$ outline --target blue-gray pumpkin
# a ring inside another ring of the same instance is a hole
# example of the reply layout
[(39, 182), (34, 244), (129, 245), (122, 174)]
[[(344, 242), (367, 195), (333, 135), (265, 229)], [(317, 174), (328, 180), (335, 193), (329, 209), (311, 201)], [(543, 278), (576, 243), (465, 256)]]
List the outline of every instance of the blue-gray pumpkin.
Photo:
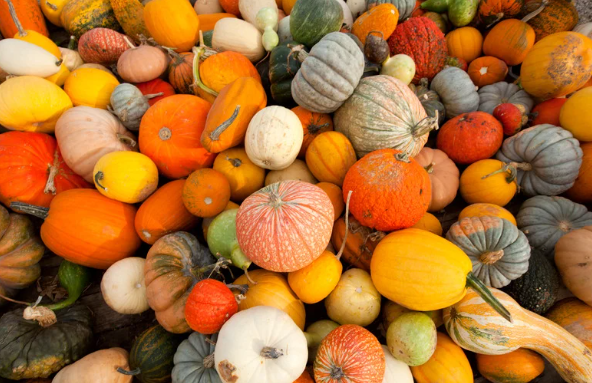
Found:
[(174, 356), (174, 367), (172, 371), (172, 383), (222, 383), (218, 373), (215, 368), (214, 363), (214, 353), (217, 334), (209, 336), (210, 343), (206, 340), (206, 336), (194, 331), (189, 337), (180, 344)]

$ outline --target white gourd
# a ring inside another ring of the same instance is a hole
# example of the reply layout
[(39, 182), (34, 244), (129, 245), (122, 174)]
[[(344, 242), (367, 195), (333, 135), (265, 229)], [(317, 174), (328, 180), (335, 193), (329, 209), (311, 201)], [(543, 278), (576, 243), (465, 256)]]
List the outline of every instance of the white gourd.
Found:
[(343, 24), (344, 24), (351, 30), (354, 20), (352, 14), (352, 12), (344, 0), (336, 0), (342, 8), (343, 10)]
[(58, 47), (62, 55), (63, 64), (67, 67), (70, 72), (73, 71), (85, 63), (78, 52), (74, 50), (66, 48)]
[(383, 349), (385, 357), (386, 366), (384, 378), (382, 383), (412, 383), (414, 382), (410, 367), (403, 362), (398, 360), (392, 356), (387, 346), (381, 345)]
[(252, 62), (258, 62), (265, 56), (266, 52), (262, 44), (262, 34), (255, 26), (243, 20), (232, 18), (225, 18), (218, 21), (215, 25), (212, 40), (213, 49), (219, 52), (228, 51), (234, 51), (242, 54)]
[(198, 15), (208, 14), (223, 13), (225, 12), (221, 5), (219, 4), (219, 0), (198, 0), (195, 2), (194, 9)]
[[(257, 26), (256, 18), (259, 11), (264, 8), (273, 8), (277, 15), (278, 9), (277, 4), (275, 0), (239, 0), (239, 10), (243, 19), (248, 22), (255, 26)], [(259, 28), (260, 31), (263, 31), (263, 28)], [(277, 23), (275, 29), (277, 31)]]
[(42, 77), (48, 77), (53, 75), (59, 71), (62, 61), (44, 49), (31, 43), (17, 39), (8, 38), (0, 41), (0, 68), (8, 74), (20, 76), (24, 76), (28, 75)]
[(144, 281), (144, 269), (145, 259), (137, 257), (131, 257), (120, 260), (109, 267), (103, 276), (101, 283), (101, 291), (104, 299), (108, 306), (120, 314), (139, 314), (149, 309), (146, 293), (146, 287)]
[(415, 75), (416, 67), (414, 60), (410, 56), (403, 54), (399, 54), (388, 58), (383, 64), (380, 73), (382, 75), (387, 75), (398, 79), (405, 83), (406, 85), (410, 84)]

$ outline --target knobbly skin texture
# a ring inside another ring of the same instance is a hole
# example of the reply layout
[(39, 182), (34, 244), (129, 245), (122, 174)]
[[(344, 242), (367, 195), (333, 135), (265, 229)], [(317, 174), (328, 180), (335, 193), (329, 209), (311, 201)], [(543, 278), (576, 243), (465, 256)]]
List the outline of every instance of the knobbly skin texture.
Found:
[(435, 323), (428, 315), (418, 312), (410, 312), (401, 315), (389, 325), (386, 336), (388, 349), (394, 357), (410, 366), (418, 366), (427, 362), (435, 351), (437, 340), (437, 335)]

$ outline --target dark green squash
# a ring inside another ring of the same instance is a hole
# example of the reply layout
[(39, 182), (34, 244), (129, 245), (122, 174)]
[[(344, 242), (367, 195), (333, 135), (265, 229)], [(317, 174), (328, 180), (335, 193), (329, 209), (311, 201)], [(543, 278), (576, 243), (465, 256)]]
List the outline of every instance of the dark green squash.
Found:
[(291, 41), (280, 44), (271, 51), (269, 63), (269, 77), (271, 94), (274, 101), (283, 106), (290, 106), (295, 104), (291, 94), (291, 84), (294, 77), (300, 68), (301, 62), (298, 58), (296, 47), (300, 46), (300, 48), (306, 50), (296, 42)]
[(418, 85), (411, 84), (409, 85), (416, 95), (420, 101), (426, 112), (429, 117), (435, 117), (437, 110), (438, 114), (438, 121), (441, 125), (444, 121), (446, 112), (443, 104), (440, 99), (439, 95), (434, 91), (429, 89), (428, 84), (427, 78), (422, 78)]
[(183, 341), (186, 336), (167, 332), (162, 326), (157, 325), (146, 330), (135, 339), (130, 352), (130, 363), (131, 372), (141, 383), (166, 383), (171, 381), (171, 373), (174, 366), (173, 359), (178, 346)]
[(58, 322), (48, 327), (41, 327), (37, 322), (23, 319), (23, 309), (18, 309), (7, 313), (0, 318), (0, 377), (15, 380), (40, 377), (45, 378), (58, 371), (63, 367), (76, 361), (84, 356), (90, 351), (93, 344), (93, 334), (91, 329), (92, 313), (86, 306), (77, 304), (56, 312)]
[(204, 45), (210, 48), (212, 48), (212, 44), (213, 30), (209, 30), (211, 31), (207, 31), (203, 32), (203, 35)]
[(305, 45), (310, 48), (314, 45), (329, 33), (339, 31), (342, 25), (343, 19), (343, 10), (337, 1), (333, 0), (298, 0), (294, 6), (290, 14), (290, 28), (291, 34), (294, 40)]
[(557, 298), (559, 287), (559, 277), (556, 269), (547, 258), (540, 251), (532, 250), (529, 262), (529, 267), (526, 273), (506, 286), (503, 290), (516, 300), (522, 307), (541, 315), (548, 311), (555, 302)]

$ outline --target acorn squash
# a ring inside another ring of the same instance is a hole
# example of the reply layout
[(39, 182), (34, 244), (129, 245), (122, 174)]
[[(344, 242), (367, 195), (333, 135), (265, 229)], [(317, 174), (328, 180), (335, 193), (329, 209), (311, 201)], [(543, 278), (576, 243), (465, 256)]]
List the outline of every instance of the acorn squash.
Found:
[(272, 96), (276, 103), (285, 106), (295, 104), (291, 92), (291, 84), (293, 79), (300, 68), (301, 62), (298, 58), (298, 54), (296, 54), (295, 49), (300, 43), (289, 41), (281, 44), (274, 48), (270, 54), (269, 67), (269, 79), (271, 83), (270, 90)]

